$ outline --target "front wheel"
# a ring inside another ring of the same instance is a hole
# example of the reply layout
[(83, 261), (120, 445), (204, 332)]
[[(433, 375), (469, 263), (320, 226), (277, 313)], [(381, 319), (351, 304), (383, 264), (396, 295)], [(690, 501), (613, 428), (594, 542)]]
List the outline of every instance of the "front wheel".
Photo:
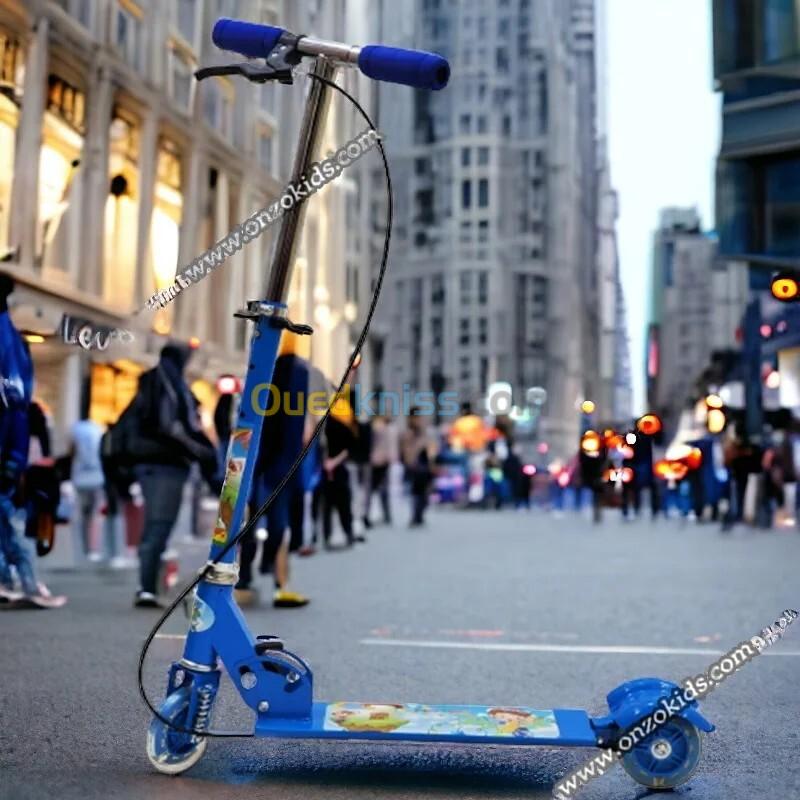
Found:
[(623, 757), (622, 762), (624, 768), (632, 778), (642, 785), (651, 789), (662, 790), (672, 789), (688, 781), (697, 769), (701, 756), (701, 736), (697, 728), (682, 717), (675, 717), (660, 729), (637, 744)]
[[(179, 774), (189, 769), (201, 759), (207, 747), (207, 738), (176, 730), (168, 726), (158, 718), (153, 718), (147, 733), (147, 755), (155, 769), (165, 774)], [(188, 718), (188, 712), (190, 701), (190, 691), (187, 687), (178, 689), (168, 696), (159, 709), (159, 715), (179, 728), (192, 728), (193, 726)]]

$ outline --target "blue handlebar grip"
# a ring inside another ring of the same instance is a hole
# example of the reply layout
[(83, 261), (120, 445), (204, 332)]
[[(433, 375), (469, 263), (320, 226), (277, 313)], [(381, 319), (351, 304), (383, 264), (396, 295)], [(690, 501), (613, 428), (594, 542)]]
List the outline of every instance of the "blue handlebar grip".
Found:
[(285, 29), (226, 18), (221, 18), (215, 23), (212, 34), (212, 42), (221, 49), (236, 52), (252, 58), (266, 58), (275, 46)]
[(362, 73), (374, 79), (407, 85), (417, 88), (437, 90), (444, 88), (447, 84), (450, 76), (450, 66), (446, 59), (439, 55), (422, 51), (409, 50), (378, 45), (367, 45), (361, 49), (358, 61), (358, 65)]

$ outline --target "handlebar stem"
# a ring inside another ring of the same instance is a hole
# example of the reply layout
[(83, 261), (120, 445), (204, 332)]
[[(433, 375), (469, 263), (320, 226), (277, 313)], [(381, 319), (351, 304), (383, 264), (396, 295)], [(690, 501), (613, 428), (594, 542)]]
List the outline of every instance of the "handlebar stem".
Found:
[[(299, 139), (290, 181), (297, 184), (316, 158), (324, 130), (331, 91), (330, 87), (321, 81), (312, 79), (312, 84), (309, 89), (299, 133)], [(299, 231), (301, 227), (306, 203), (296, 204), (283, 215), (274, 252), (265, 297), (272, 302), (283, 302), (287, 292), (291, 269), (293, 265)], [(337, 70), (334, 62), (322, 56), (317, 56), (312, 73), (331, 82)]]

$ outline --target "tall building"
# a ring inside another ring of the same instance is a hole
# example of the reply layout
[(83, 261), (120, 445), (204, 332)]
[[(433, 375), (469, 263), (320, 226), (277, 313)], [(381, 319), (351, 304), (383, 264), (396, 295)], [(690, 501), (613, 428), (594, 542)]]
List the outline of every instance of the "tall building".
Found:
[[(781, 365), (781, 403), (800, 412), (800, 400), (795, 389), (789, 394), (783, 390), (800, 382), (800, 363), (797, 348), (800, 343), (800, 328), (793, 308), (769, 308), (768, 288), (772, 274), (783, 269), (800, 270), (800, 49), (800, 6), (791, 0), (752, 0), (736, 2), (714, 1), (714, 73), (718, 90), (722, 93), (722, 138), (717, 166), (716, 211), (721, 256), (729, 260), (748, 281), (752, 299), (743, 329), (745, 361), (745, 388), (748, 430), (753, 437), (761, 435), (762, 375), (763, 363), (773, 359)], [(760, 333), (762, 320), (772, 334), (765, 339)]]
[(573, 451), (578, 438), (579, 404), (597, 384), (597, 212), (595, 23), (592, 2), (580, 0), (502, 0), (492, 4), (467, 0), (399, 0), (382, 4), (382, 38), (388, 43), (438, 52), (450, 59), (453, 78), (445, 91), (411, 93), (388, 85), (380, 87), (380, 111), (395, 178), (396, 218), (393, 242), (391, 296), (382, 310), (384, 355), (379, 382), (393, 389), (406, 382), (415, 389), (456, 391), (461, 399), (481, 407), (490, 383), (504, 380), (512, 385), (515, 403), (524, 406), (527, 388), (542, 385), (548, 393), (539, 432), (559, 454)]
[(676, 432), (681, 411), (696, 400), (695, 384), (710, 362), (712, 353), (735, 347), (736, 332), (743, 309), (741, 286), (737, 284), (736, 271), (717, 257), (717, 236), (703, 232), (700, 216), (695, 208), (670, 208), (662, 210), (659, 227), (654, 235), (651, 281), (651, 303), (647, 347), (647, 398), (649, 409), (661, 414), (668, 439)]
[[(284, 3), (280, 0), (178, 0), (164, 4), (131, 0), (0, 0), (0, 268), (14, 274), (18, 284), (12, 316), (20, 327), (36, 333), (54, 332), (63, 313), (133, 331), (135, 342), (89, 353), (52, 339), (31, 345), (36, 371), (36, 394), (54, 412), (58, 447), (65, 431), (87, 401), (94, 419), (112, 422), (131, 397), (139, 373), (153, 364), (166, 337), (200, 341), (189, 371), (206, 412), (213, 407), (217, 374), (243, 371), (250, 325), (233, 317), (234, 311), (263, 292), (274, 229), (269, 229), (162, 311), (130, 317), (152, 293), (172, 283), (175, 273), (251, 214), (281, 196), (291, 166), (304, 86), (257, 86), (242, 79), (215, 77), (198, 84), (192, 74), (199, 65), (227, 63), (241, 57), (215, 49), (211, 42), (211, 27), (220, 15), (288, 26), (326, 38), (345, 38), (344, 0)], [(307, 228), (297, 252), (297, 270), (289, 295), (294, 318), (318, 324), (310, 356), (331, 377), (343, 367), (350, 337), (348, 320), (331, 310), (345, 308), (346, 242), (344, 238), (347, 200), (358, 188), (346, 173), (309, 203)], [(335, 104), (326, 136), (325, 148), (342, 144), (365, 126)], [(349, 71), (343, 79), (351, 89), (357, 73)]]

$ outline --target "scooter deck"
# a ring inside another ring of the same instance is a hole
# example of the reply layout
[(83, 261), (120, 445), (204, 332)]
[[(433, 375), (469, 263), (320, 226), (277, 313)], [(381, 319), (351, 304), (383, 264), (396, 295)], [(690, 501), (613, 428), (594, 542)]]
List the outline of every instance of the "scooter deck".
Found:
[(314, 702), (310, 719), (269, 718), (268, 714), (258, 718), (255, 731), (257, 736), (282, 738), (351, 739), (433, 742), (457, 742), (492, 744), (534, 744), (568, 746), (596, 746), (597, 739), (586, 711), (573, 709), (540, 710), (527, 707), (456, 705), (438, 705), (341, 702), (332, 703)]

